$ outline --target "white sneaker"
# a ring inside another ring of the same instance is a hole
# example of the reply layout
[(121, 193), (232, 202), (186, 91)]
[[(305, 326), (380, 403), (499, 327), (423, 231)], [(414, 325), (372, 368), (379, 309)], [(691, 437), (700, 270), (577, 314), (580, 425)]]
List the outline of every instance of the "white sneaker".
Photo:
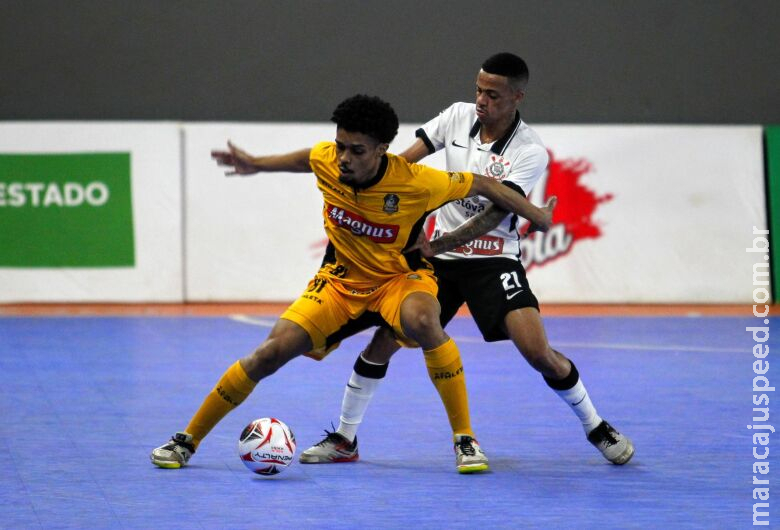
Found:
[(195, 451), (192, 435), (182, 432), (177, 432), (168, 443), (153, 450), (150, 456), (152, 463), (162, 468), (167, 468), (174, 469), (182, 467), (187, 464), (192, 455)]
[(634, 454), (634, 447), (632, 441), (626, 436), (616, 431), (607, 421), (603, 421), (588, 434), (587, 438), (603, 455), (606, 459), (614, 464), (619, 465), (625, 464), (631, 459)]
[(470, 473), (489, 470), (488, 459), (478, 444), (477, 440), (467, 435), (455, 435), (454, 449), (456, 457), (456, 465), (459, 473)]

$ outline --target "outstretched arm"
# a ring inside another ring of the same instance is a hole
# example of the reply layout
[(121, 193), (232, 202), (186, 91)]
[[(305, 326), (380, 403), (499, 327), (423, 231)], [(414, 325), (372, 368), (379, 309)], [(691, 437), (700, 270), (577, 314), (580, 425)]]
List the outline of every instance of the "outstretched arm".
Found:
[(493, 179), (474, 173), (473, 183), (468, 196), (480, 195), (487, 198), (500, 208), (517, 214), (527, 219), (541, 231), (546, 231), (552, 225), (552, 214), (557, 202), (557, 197), (551, 197), (542, 209), (534, 205), (519, 193)]
[(249, 175), (261, 172), (273, 172), (277, 171), (296, 172), (312, 172), (309, 161), (310, 149), (308, 148), (285, 154), (260, 156), (253, 156), (228, 141), (228, 151), (212, 150), (211, 155), (218, 165), (230, 168), (225, 171), (225, 176), (244, 175)]

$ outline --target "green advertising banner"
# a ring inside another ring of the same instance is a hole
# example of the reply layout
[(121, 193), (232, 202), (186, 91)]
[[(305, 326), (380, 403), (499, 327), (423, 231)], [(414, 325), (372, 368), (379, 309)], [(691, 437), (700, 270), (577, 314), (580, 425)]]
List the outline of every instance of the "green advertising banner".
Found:
[(768, 198), (767, 202), (768, 210), (768, 226), (771, 245), (772, 286), (774, 302), (778, 302), (780, 298), (780, 287), (778, 283), (780, 279), (780, 125), (765, 127), (767, 183)]
[(131, 190), (130, 153), (81, 153), (77, 154), (0, 154), (0, 267), (28, 268), (39, 267), (122, 267), (135, 265), (135, 257)]

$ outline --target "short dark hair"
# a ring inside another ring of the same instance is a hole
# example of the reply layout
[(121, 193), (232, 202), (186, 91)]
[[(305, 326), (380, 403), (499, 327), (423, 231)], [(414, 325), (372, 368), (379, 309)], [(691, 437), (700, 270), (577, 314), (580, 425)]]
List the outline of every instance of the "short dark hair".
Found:
[(482, 65), (482, 70), (487, 73), (491, 74), (504, 76), (508, 78), (515, 84), (519, 85), (519, 88), (524, 88), (529, 79), (529, 71), (527, 65), (523, 59), (511, 53), (506, 52), (502, 52), (489, 57)]
[(381, 143), (390, 143), (396, 136), (399, 124), (397, 116), (390, 104), (375, 96), (368, 96), (359, 94), (346, 99), (339, 104), (334, 111), (331, 120), (340, 128), (350, 132), (356, 132), (368, 135)]

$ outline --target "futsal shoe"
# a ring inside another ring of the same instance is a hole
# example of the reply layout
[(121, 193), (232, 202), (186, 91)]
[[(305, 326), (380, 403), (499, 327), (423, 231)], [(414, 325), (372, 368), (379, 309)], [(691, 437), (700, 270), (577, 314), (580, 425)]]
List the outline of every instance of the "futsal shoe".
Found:
[(475, 439), (467, 435), (455, 435), (454, 449), (456, 457), (456, 464), (458, 472), (463, 474), (489, 470), (488, 460), (486, 456)]
[(587, 438), (603, 455), (606, 459), (614, 464), (621, 465), (626, 464), (632, 457), (634, 453), (634, 447), (632, 441), (626, 436), (616, 431), (607, 421), (603, 421), (588, 434)]
[(331, 463), (338, 463), (353, 462), (359, 460), (357, 441), (357, 437), (351, 442), (338, 432), (332, 432), (325, 430), (326, 436), (323, 440), (303, 452), (299, 458), (299, 461), (304, 464)]
[(195, 451), (192, 435), (182, 432), (178, 432), (172, 437), (168, 443), (153, 450), (151, 454), (151, 459), (152, 463), (162, 468), (176, 469), (185, 466)]

